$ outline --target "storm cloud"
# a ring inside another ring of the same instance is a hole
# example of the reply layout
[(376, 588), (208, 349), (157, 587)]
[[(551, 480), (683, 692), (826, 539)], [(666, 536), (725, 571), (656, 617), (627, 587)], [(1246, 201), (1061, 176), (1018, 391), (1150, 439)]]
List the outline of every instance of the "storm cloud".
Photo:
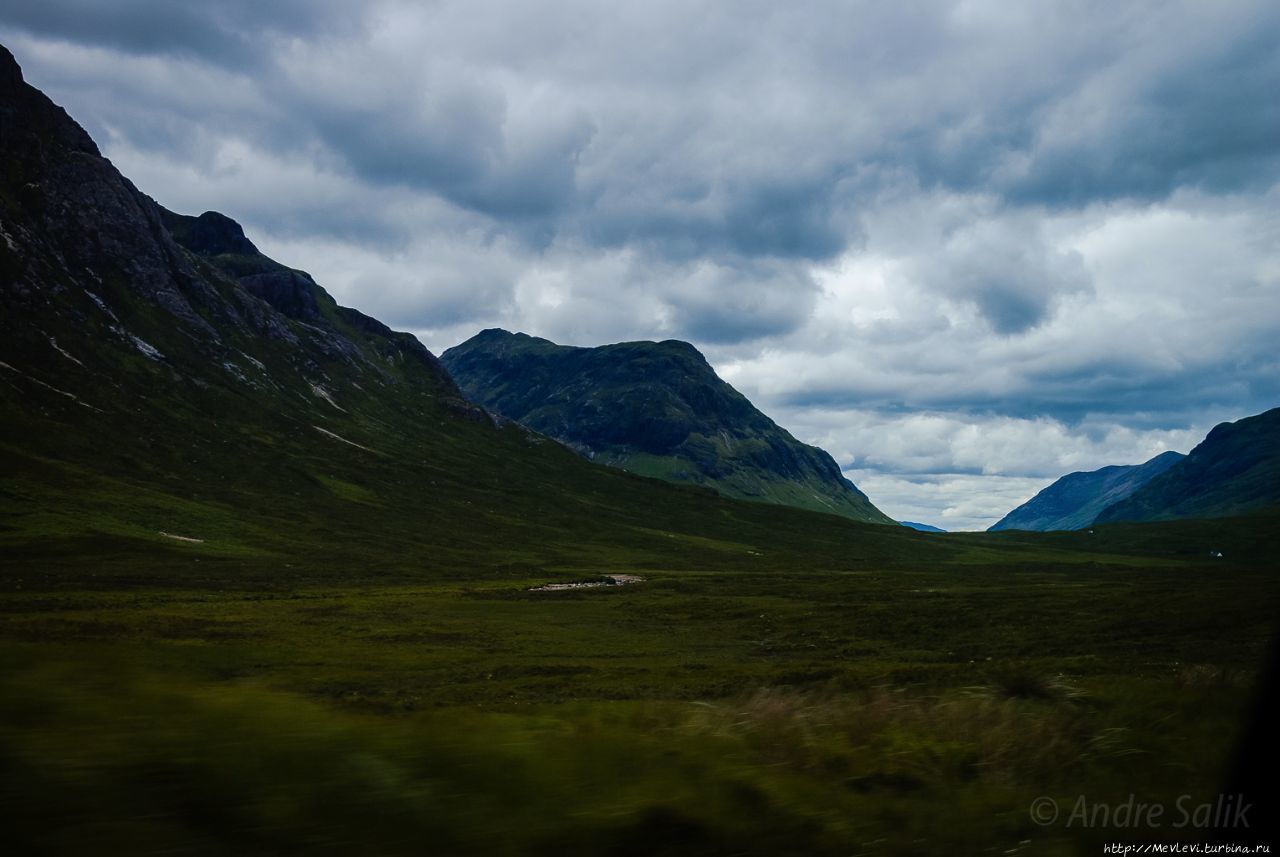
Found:
[(15, 52), (29, 79), (69, 109), (136, 184), (176, 211), (220, 210), (238, 219), (266, 252), (310, 272), (339, 298), (444, 349), (486, 326), (503, 326), (575, 344), (676, 336), (694, 341), (728, 379), (798, 437), (824, 445), (889, 514), (955, 528), (986, 526), (1062, 472), (1140, 460), (1166, 448), (1186, 449), (1213, 424), (1280, 404), (1280, 215), (1280, 9), (1274, 3), (930, 2), (899, 8), (880, 3), (472, 2), (212, 2), (190, 6), (152, 1), (18, 0), (0, 8), (0, 39)]

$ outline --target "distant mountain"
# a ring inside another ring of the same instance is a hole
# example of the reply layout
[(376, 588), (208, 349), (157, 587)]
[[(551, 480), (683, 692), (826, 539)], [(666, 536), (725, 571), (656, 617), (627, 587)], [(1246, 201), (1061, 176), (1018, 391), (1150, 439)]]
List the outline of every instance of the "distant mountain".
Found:
[(595, 461), (643, 475), (704, 485), (728, 496), (833, 513), (861, 521), (894, 524), (845, 478), (836, 462), (823, 450), (801, 443), (757, 409), (719, 376), (693, 346), (681, 341), (632, 342), (589, 348), (563, 346), (524, 334), (490, 329), (441, 354), (442, 362), (465, 393), (477, 404), (558, 440)]
[(1184, 459), (1124, 499), (1107, 507), (1097, 518), (1098, 523), (1118, 521), (1148, 521), (1187, 518), (1221, 517), (1248, 513), (1280, 503), (1280, 407), (1259, 415), (1216, 426), (1200, 444)]
[(921, 532), (940, 533), (946, 533), (946, 530), (930, 525), (921, 523), (906, 521), (899, 521), (901, 525)]
[(1152, 479), (1179, 462), (1185, 456), (1169, 450), (1140, 465), (1110, 466), (1088, 472), (1075, 472), (1060, 478), (990, 527), (988, 531), (1009, 530), (1049, 531), (1081, 529), (1090, 525), (1102, 510), (1130, 495)]

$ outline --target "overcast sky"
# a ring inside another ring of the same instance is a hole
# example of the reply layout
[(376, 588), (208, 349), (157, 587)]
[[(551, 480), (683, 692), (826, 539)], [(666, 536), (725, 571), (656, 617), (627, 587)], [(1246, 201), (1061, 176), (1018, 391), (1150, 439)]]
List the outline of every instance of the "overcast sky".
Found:
[(685, 338), (701, 348), (721, 374), (794, 435), (826, 448), (886, 513), (951, 529), (983, 529), (1061, 474), (1190, 449), (1216, 423), (1280, 406), (1280, 3), (1258, 2), (690, 2), (367, 2), (280, 0), (8, 0), (0, 8), (0, 40), (14, 52), (30, 81), (70, 110), (123, 172), (164, 205), (187, 214), (217, 209), (242, 222), (255, 243), (280, 261), (309, 271), (340, 300), (417, 335), (437, 353), (493, 325), (580, 346), (634, 339)]

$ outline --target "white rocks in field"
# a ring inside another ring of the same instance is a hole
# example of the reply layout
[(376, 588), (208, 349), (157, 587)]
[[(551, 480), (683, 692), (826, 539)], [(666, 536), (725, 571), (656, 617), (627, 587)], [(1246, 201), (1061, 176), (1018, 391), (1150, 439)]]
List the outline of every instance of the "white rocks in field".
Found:
[(583, 581), (566, 583), (554, 583), (532, 588), (528, 591), (560, 591), (578, 589), (595, 588), (630, 585), (643, 582), (644, 578), (638, 575), (622, 574), (610, 574), (604, 576), (604, 580)]

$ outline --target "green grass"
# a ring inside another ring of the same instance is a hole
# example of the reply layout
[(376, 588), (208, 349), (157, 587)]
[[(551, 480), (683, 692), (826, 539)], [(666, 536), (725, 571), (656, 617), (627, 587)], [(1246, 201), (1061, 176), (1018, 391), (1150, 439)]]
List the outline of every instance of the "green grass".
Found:
[[(886, 570), (751, 569), (736, 544), (715, 542), (703, 555), (728, 557), (720, 567), (679, 569), (606, 560), (590, 565), (489, 567), (387, 582), (370, 566), (310, 569), (221, 556), (209, 545), (168, 544), (130, 555), (130, 586), (103, 586), (92, 563), (32, 578), (32, 564), (6, 564), (0, 626), (0, 769), (4, 770), (8, 836), (21, 853), (104, 853), (559, 854), (846, 854), (978, 853), (989, 848), (1035, 853), (1092, 853), (1098, 832), (1036, 827), (1027, 812), (1036, 796), (1158, 799), (1214, 795), (1280, 598), (1280, 582), (1260, 563), (1179, 556), (1178, 539), (1203, 540), (1197, 526), (1166, 525), (1167, 556), (1141, 550), (1142, 527), (1101, 531), (1106, 553), (1065, 549), (1070, 537), (945, 537), (962, 547), (948, 560)], [(531, 593), (530, 586), (626, 569), (647, 577), (635, 587)], [(1220, 540), (1251, 539), (1249, 521), (1219, 528)]]
[[(1031, 795), (1087, 788), (1100, 797), (1140, 786), (1156, 798), (1175, 793), (1166, 784), (1132, 775), (1133, 758), (1169, 752), (1170, 744), (1204, 737), (1197, 728), (1135, 734), (1147, 705), (1172, 701), (1139, 684), (1137, 705), (1120, 690), (1107, 697), (1028, 701), (981, 689), (941, 695), (886, 689), (837, 696), (771, 689), (711, 703), (603, 702), (535, 706), (527, 710), (431, 710), (391, 717), (320, 703), (246, 681), (194, 684), (113, 666), (108, 674), (64, 669), (22, 673), (5, 681), (4, 720), (24, 725), (21, 742), (6, 740), (0, 748), (12, 786), (5, 803), (15, 813), (6, 835), (24, 849), (74, 851), (91, 841), (96, 853), (349, 853), (364, 854), (743, 853), (974, 853), (994, 843), (1063, 846), (1026, 819)], [(1175, 702), (1180, 716), (1219, 724), (1233, 713), (1217, 692), (1200, 688)], [(1184, 780), (1176, 789), (1208, 793)]]

